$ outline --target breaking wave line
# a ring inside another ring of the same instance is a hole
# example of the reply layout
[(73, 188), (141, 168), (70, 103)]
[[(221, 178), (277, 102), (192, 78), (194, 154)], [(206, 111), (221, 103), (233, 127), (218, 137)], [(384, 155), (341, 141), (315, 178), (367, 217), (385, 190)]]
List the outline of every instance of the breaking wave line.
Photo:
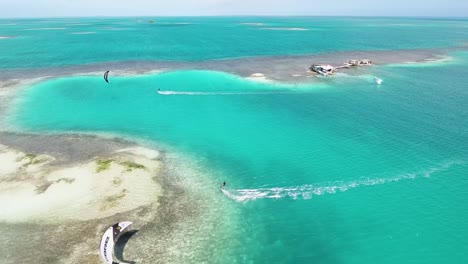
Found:
[(223, 193), (228, 197), (239, 202), (245, 202), (260, 199), (276, 199), (289, 198), (295, 200), (307, 200), (315, 196), (326, 194), (333, 194), (338, 192), (342, 192), (362, 186), (368, 186), (379, 185), (424, 177), (427, 178), (433, 174), (442, 171), (444, 171), (456, 165), (464, 165), (466, 162), (458, 161), (450, 161), (435, 167), (413, 173), (408, 173), (389, 178), (376, 178), (372, 179), (368, 178), (363, 178), (353, 181), (338, 181), (313, 184), (308, 184), (299, 186), (285, 187), (262, 188), (254, 189), (222, 190)]

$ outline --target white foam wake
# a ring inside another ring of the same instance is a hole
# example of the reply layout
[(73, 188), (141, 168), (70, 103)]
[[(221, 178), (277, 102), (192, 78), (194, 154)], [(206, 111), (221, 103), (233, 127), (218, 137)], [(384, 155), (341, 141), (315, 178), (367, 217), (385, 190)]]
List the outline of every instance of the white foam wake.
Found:
[(276, 91), (268, 92), (197, 92), (177, 91), (158, 91), (158, 94), (165, 95), (269, 95), (290, 94), (297, 94), (300, 92), (274, 92)]
[(254, 189), (222, 190), (222, 192), (228, 197), (239, 202), (245, 202), (260, 199), (275, 199), (288, 198), (296, 200), (301, 199), (305, 200), (310, 199), (314, 196), (326, 194), (333, 194), (338, 192), (342, 192), (362, 186), (368, 186), (379, 185), (398, 182), (402, 180), (407, 180), (422, 177), (428, 177), (437, 172), (444, 171), (455, 165), (462, 165), (466, 162), (456, 161), (450, 161), (428, 169), (413, 173), (408, 173), (388, 178), (363, 178), (353, 181), (340, 181), (312, 184), (308, 184), (299, 186), (285, 187), (262, 188)]

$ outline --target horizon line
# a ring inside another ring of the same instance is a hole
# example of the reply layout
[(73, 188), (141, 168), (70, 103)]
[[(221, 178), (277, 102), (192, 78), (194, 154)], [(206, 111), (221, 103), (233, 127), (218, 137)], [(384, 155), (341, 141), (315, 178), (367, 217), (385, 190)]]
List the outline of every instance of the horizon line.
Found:
[(153, 17), (186, 17), (190, 18), (203, 17), (312, 17), (349, 18), (412, 18), (436, 18), (459, 19), (468, 19), (468, 16), (453, 16), (431, 15), (425, 16), (427, 15), (291, 15), (287, 14), (283, 15), (270, 15), (248, 14), (244, 14), (240, 15), (94, 15), (86, 16), (88, 15), (53, 16), (20, 16), (4, 17), (0, 17), (0, 20), (5, 19), (21, 19), (44, 18), (57, 18), (61, 19), (68, 18), (113, 18), (144, 17), (148, 18)]

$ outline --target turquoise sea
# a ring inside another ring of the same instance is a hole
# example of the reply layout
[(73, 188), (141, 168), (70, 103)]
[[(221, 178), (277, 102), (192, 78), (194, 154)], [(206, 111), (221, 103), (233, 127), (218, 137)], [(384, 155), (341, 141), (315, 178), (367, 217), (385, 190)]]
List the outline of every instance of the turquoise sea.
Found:
[[(423, 63), (377, 64), (356, 75), (341, 75), (298, 83), (253, 81), (227, 72), (185, 69), (125, 76), (110, 76), (110, 85), (99, 75), (79, 74), (49, 78), (24, 87), (6, 107), (2, 125), (6, 131), (47, 134), (80, 133), (103, 135), (115, 135), (174, 153), (192, 161), (200, 173), (183, 172), (185, 177), (198, 184), (188, 187), (196, 197), (205, 197), (206, 221), (214, 221), (211, 231), (194, 237), (189, 234), (174, 249), (187, 252), (181, 263), (468, 263), (468, 191), (468, 50), (468, 19), (376, 18), (244, 17), (215, 17), (209, 18), (177, 17), (171, 18), (85, 18), (0, 20), (0, 36), (15, 36), (0, 40), (0, 67), (6, 77), (10, 73), (27, 76), (29, 70), (40, 70), (46, 77), (63, 67), (151, 61), (200, 62), (250, 58), (360, 51), (445, 50), (449, 59)], [(158, 254), (159, 262), (174, 262), (171, 258), (164, 258), (158, 246), (157, 225), (150, 241), (141, 230), (127, 246), (129, 259), (140, 259), (142, 263), (157, 263), (150, 254)], [(136, 249), (139, 239), (147, 242), (144, 249)], [(379, 86), (372, 81), (377, 75), (385, 81)], [(223, 181), (228, 182), (224, 193), (217, 190)], [(158, 87), (167, 94), (157, 94)]]

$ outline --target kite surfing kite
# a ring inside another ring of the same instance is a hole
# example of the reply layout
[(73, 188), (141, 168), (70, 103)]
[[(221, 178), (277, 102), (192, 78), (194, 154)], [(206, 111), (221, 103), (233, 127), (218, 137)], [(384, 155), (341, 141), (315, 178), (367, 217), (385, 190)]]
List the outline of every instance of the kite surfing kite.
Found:
[(101, 257), (105, 263), (110, 264), (119, 264), (114, 256), (114, 248), (115, 244), (119, 238), (126, 230), (129, 226), (134, 223), (128, 221), (124, 221), (115, 224), (108, 228), (104, 234), (101, 240), (100, 247), (100, 253)]
[(104, 74), (104, 80), (108, 83), (109, 83), (108, 79), (108, 75), (110, 71), (106, 71)]

